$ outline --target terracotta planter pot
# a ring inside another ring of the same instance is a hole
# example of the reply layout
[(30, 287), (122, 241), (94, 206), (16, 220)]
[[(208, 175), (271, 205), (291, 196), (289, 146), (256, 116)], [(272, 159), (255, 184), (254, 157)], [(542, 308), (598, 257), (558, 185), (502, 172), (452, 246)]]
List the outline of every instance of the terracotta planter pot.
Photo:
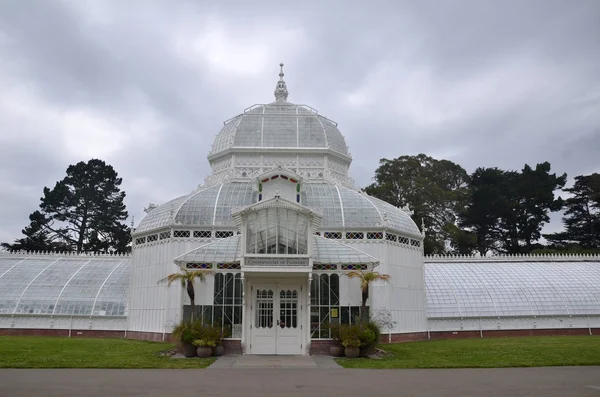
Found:
[(197, 354), (197, 348), (193, 345), (190, 343), (183, 342), (181, 343), (182, 351), (183, 355), (186, 357), (195, 357)]
[(340, 357), (344, 356), (344, 347), (340, 345), (331, 345), (330, 348), (330, 355), (336, 357)]
[(198, 347), (197, 350), (197, 356), (201, 358), (204, 358), (209, 357), (212, 355), (212, 351), (213, 351), (212, 347)]
[(360, 348), (358, 347), (345, 347), (344, 351), (347, 358), (355, 358), (359, 357), (360, 352)]
[(218, 345), (212, 348), (212, 354), (215, 356), (222, 356), (224, 352), (224, 348), (223, 345)]

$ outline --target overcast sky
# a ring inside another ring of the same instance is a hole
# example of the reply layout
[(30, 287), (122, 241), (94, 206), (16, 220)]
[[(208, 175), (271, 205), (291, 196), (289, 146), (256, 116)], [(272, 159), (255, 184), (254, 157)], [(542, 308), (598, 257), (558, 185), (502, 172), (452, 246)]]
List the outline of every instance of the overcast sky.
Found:
[[(354, 159), (351, 172), (359, 188), (369, 184), (380, 159), (423, 153), (457, 162), (470, 172), (479, 166), (519, 169), (526, 163), (550, 161), (555, 172), (568, 174), (570, 184), (573, 176), (600, 171), (600, 0), (434, 1), (251, 1), (99, 0), (0, 0), (0, 241), (12, 242), (28, 222), (28, 215), (38, 207), (43, 188), (63, 178), (68, 165), (98, 157), (113, 165), (123, 179), (127, 208), (138, 224), (148, 202), (161, 203), (192, 191), (211, 171), (205, 156), (223, 122), (254, 104), (272, 102), (280, 62), (284, 62), (290, 102), (310, 105), (340, 124)], [(546, 231), (561, 229), (560, 216), (555, 216)]]

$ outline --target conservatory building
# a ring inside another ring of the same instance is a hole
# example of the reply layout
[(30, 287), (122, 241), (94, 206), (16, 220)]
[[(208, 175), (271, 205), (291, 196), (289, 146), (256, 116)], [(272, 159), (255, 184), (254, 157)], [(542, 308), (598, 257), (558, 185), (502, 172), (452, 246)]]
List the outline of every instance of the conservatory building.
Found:
[[(360, 280), (348, 277), (349, 272), (374, 270), (390, 276), (389, 282), (374, 282), (369, 290), (368, 308), (370, 315), (382, 321), (387, 341), (510, 335), (565, 334), (600, 334), (600, 255), (491, 257), (423, 257), (423, 235), (407, 211), (359, 191), (348, 174), (352, 158), (337, 124), (309, 106), (290, 103), (282, 69), (275, 87), (275, 101), (249, 107), (223, 124), (207, 157), (213, 172), (190, 193), (159, 205), (149, 204), (145, 216), (133, 231), (132, 255), (0, 252), (0, 334), (44, 334), (70, 336), (108, 336), (167, 341), (174, 325), (194, 312), (227, 331), (226, 350), (247, 354), (309, 354), (325, 350), (331, 337), (329, 324), (356, 322), (361, 304)], [(211, 270), (205, 281), (195, 283), (195, 308), (179, 284), (169, 287), (163, 279), (182, 270)]]
[(311, 107), (288, 102), (288, 93), (282, 70), (276, 86), (274, 102), (250, 107), (226, 122), (216, 137), (208, 158), (213, 171), (204, 184), (189, 194), (150, 210), (135, 230), (134, 238), (129, 326), (131, 331), (163, 333), (190, 310), (188, 298), (179, 288), (167, 288), (156, 281), (180, 269), (210, 269), (213, 274), (203, 283), (197, 285), (196, 305), (202, 316), (230, 330), (232, 340), (239, 340), (242, 351), (251, 354), (308, 354), (312, 339), (329, 338), (329, 323), (350, 323), (357, 317), (361, 301), (359, 281), (345, 276), (352, 270), (377, 270), (391, 275), (393, 282), (388, 285), (372, 285), (370, 306), (390, 309), (405, 332), (425, 331), (427, 322), (422, 268), (422, 234), (407, 212), (355, 189), (348, 175), (351, 158), (344, 138), (333, 121), (321, 115)]

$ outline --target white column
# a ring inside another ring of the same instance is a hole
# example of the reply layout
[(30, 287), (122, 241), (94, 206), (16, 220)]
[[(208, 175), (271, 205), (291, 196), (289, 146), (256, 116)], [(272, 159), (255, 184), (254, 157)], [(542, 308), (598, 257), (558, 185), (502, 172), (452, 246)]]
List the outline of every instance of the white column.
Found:
[(312, 272), (308, 273), (307, 294), (306, 293), (307, 298), (306, 307), (306, 317), (305, 321), (306, 329), (305, 346), (307, 347), (306, 352), (308, 355), (310, 351), (311, 341), (311, 292), (312, 276)]
[[(247, 309), (246, 306), (246, 298), (245, 300), (246, 295), (245, 290), (246, 287), (245, 282), (244, 273), (242, 270), (241, 275), (241, 281), (242, 301), (241, 322), (242, 326), (241, 343), (242, 346), (245, 346), (245, 339), (246, 317), (245, 313)], [(244, 348), (241, 353), (244, 354)]]

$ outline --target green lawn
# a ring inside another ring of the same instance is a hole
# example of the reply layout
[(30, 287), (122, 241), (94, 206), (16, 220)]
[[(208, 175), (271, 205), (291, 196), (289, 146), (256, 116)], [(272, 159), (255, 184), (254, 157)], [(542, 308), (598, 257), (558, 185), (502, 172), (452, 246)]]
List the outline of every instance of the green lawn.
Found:
[(205, 368), (213, 362), (213, 358), (202, 359), (198, 358), (177, 359), (166, 356), (159, 356), (158, 353), (173, 348), (173, 344), (121, 339), (92, 339), (76, 338), (26, 337), (0, 336), (0, 368)]
[(586, 336), (559, 336), (553, 337), (491, 338), (426, 341), (381, 345), (380, 348), (392, 354), (379, 359), (350, 359), (340, 358), (335, 360), (345, 368), (479, 368), (557, 366), (592, 365), (600, 365), (600, 337)]

